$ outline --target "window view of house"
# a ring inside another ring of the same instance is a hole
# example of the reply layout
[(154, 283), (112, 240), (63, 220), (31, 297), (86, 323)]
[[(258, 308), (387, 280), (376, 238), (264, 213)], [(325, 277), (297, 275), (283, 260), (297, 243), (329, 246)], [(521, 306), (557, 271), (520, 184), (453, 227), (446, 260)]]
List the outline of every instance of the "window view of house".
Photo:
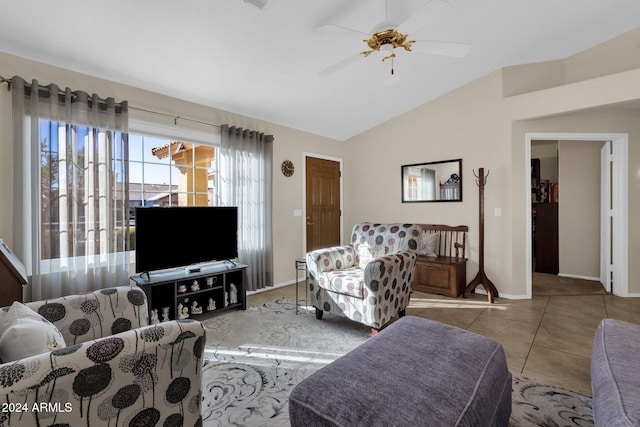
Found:
[(139, 206), (215, 206), (214, 192), (215, 174), (214, 170), (215, 162), (215, 148), (186, 142), (135, 135), (129, 135), (129, 203), (132, 209)]

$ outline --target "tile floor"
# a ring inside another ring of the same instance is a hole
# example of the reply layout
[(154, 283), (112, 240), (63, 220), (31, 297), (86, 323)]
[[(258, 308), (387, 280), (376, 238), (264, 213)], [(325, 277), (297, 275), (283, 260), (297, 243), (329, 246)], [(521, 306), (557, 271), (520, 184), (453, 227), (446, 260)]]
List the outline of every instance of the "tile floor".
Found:
[[(485, 295), (473, 294), (467, 300), (461, 297), (457, 299), (419, 292), (413, 293), (407, 314), (427, 318), (460, 327), (491, 338), (501, 343), (505, 350), (510, 370), (586, 395), (591, 397), (590, 376), (590, 358), (592, 341), (597, 326), (602, 318), (613, 318), (640, 323), (640, 298), (622, 298), (607, 294), (583, 295), (561, 295), (535, 296), (530, 300), (510, 300), (498, 298), (494, 304), (489, 304)], [(258, 305), (282, 297), (295, 300), (295, 285), (290, 285), (248, 295), (248, 306)], [(299, 293), (304, 296), (304, 284), (300, 282)]]

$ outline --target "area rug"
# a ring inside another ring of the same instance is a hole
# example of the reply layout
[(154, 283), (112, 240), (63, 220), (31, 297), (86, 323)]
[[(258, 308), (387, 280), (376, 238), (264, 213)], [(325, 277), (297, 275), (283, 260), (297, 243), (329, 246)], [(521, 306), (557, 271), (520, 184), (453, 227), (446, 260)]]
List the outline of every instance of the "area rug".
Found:
[[(203, 371), (203, 420), (205, 426), (288, 426), (288, 395), (295, 385), (312, 373), (356, 347), (370, 337), (370, 328), (343, 318), (325, 313), (321, 321), (316, 320), (313, 309), (302, 307), (297, 310), (294, 302), (283, 298), (270, 303), (240, 311), (229, 312), (203, 322), (207, 335), (206, 359)], [(513, 373), (512, 414), (509, 427), (532, 426), (593, 426), (591, 398)]]

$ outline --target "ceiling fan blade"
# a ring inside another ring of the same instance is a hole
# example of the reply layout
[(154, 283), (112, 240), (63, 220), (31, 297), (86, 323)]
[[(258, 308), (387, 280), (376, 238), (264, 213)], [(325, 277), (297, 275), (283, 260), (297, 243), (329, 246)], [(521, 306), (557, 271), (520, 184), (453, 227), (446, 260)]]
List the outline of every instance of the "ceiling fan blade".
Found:
[(351, 37), (355, 36), (369, 38), (370, 36), (368, 33), (362, 32), (358, 30), (334, 24), (325, 24), (316, 28), (317, 31), (323, 33), (339, 34), (344, 36)]
[(399, 25), (396, 29), (399, 32), (403, 34), (414, 34), (426, 26), (431, 22), (435, 21), (453, 8), (453, 5), (446, 0), (429, 0), (424, 6)]
[(318, 74), (323, 77), (327, 77), (337, 71), (363, 58), (361, 54), (357, 54), (349, 57), (335, 64), (320, 71)]
[(445, 42), (422, 40), (417, 40), (412, 46), (412, 50), (418, 52), (460, 58), (465, 57), (469, 52), (471, 48), (470, 44), (461, 43)]

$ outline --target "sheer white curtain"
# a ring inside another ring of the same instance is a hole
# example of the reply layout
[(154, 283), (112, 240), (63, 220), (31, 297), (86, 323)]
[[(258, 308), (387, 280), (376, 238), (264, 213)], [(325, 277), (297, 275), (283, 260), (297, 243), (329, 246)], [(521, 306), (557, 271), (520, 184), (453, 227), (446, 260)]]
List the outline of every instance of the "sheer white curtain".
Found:
[(219, 206), (238, 206), (238, 243), (239, 261), (248, 265), (247, 278), (247, 290), (256, 290), (273, 285), (272, 225), (271, 221), (272, 203), (272, 146), (273, 136), (224, 124), (221, 128), (221, 146), (218, 157), (218, 182)]
[(112, 98), (104, 99), (80, 91), (60, 90), (56, 85), (40, 86), (36, 80), (27, 83), (19, 77), (12, 77), (14, 152), (14, 249), (25, 264), (30, 278), (24, 297), (27, 301), (45, 299), (129, 283), (129, 250), (127, 102), (116, 104)]

